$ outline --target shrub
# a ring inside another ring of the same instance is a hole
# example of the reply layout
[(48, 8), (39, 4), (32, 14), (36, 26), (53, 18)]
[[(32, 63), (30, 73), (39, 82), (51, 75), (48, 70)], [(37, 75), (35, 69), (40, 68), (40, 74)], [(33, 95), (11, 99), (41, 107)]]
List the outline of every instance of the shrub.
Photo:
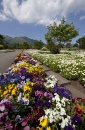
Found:
[(60, 52), (60, 51), (57, 45), (53, 44), (51, 48), (50, 49), (51, 53), (54, 54), (59, 54)]
[(45, 47), (42, 47), (41, 51), (48, 51), (47, 47), (43, 46)]

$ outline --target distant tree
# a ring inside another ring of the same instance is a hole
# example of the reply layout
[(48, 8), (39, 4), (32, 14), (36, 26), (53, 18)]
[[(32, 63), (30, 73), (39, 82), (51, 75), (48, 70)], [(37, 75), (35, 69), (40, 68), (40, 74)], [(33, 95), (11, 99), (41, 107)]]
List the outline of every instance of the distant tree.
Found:
[(14, 43), (12, 46), (13, 49), (22, 49), (22, 45), (18, 43)]
[(66, 43), (66, 48), (71, 48), (72, 46), (72, 44), (70, 43)]
[(4, 45), (3, 44), (3, 41), (4, 39), (3, 35), (0, 34), (0, 44)]
[(0, 45), (0, 50), (3, 49), (4, 49), (4, 47), (1, 43)]
[(79, 47), (78, 43), (76, 43), (72, 45), (74, 46), (72, 47), (77, 47), (78, 48)]
[(84, 36), (80, 38), (75, 42), (78, 44), (79, 44), (79, 48), (81, 49), (85, 49), (85, 36)]
[(78, 30), (76, 30), (73, 24), (73, 23), (68, 24), (70, 23), (66, 23), (65, 18), (62, 18), (60, 23), (58, 26), (56, 22), (53, 23), (53, 25), (49, 24), (51, 25), (47, 26), (48, 31), (46, 35), (45, 33), (45, 38), (47, 42), (47, 46), (50, 46), (50, 50), (52, 46), (51, 43), (54, 44), (52, 43), (57, 44), (61, 44), (62, 43), (63, 44), (71, 42), (71, 40), (77, 36), (78, 34)]
[(23, 42), (22, 47), (24, 49), (29, 49), (30, 47), (28, 43), (27, 42)]
[(64, 48), (64, 44), (60, 43), (58, 44), (58, 48), (61, 48), (59, 49)]
[(33, 48), (37, 49), (41, 49), (43, 47), (43, 43), (41, 39), (40, 41), (34, 42), (33, 47)]

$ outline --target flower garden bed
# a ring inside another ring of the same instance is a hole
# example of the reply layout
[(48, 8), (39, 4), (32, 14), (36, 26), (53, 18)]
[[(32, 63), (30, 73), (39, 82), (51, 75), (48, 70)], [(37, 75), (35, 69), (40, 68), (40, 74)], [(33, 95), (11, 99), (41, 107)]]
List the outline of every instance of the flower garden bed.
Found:
[(38, 53), (34, 52), (36, 53), (27, 52), (31, 55), (33, 55), (31, 56), (47, 66), (53, 70), (53, 71), (58, 72), (65, 78), (69, 80), (78, 80), (85, 88), (85, 51), (81, 51), (81, 52), (74, 51), (73, 53), (71, 52), (70, 54), (70, 52), (65, 54), (61, 53), (63, 54), (56, 54), (58, 55), (54, 54), (56, 55), (52, 54), (41, 54), (37, 52)]
[(40, 65), (31, 57), (25, 52), (22, 53), (21, 53), (15, 58), (14, 62), (11, 67), (9, 67), (8, 71), (0, 76), (0, 130), (84, 130), (85, 126), (85, 99), (80, 98), (74, 99), (72, 97), (71, 92), (64, 87), (59, 87), (58, 84), (57, 80), (54, 75), (53, 77), (52, 75), (48, 76), (46, 74), (41, 65)]

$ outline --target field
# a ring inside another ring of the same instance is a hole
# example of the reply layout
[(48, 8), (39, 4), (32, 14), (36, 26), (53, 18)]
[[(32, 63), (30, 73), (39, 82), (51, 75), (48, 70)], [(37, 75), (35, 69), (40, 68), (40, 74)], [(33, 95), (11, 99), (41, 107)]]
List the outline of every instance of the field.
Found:
[(34, 52), (28, 52), (31, 56), (32, 54), (32, 57), (38, 60), (44, 64), (52, 69), (53, 71), (58, 72), (64, 77), (67, 79), (72, 80), (78, 80), (85, 88), (85, 51), (70, 51), (62, 50), (60, 54), (51, 54), (44, 52), (41, 51), (33, 53)]

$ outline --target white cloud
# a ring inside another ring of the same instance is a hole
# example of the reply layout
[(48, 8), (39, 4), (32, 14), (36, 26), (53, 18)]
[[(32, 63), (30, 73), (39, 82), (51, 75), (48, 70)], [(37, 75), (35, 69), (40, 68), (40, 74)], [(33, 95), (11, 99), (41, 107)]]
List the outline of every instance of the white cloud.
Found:
[(83, 16), (81, 16), (79, 20), (81, 20), (85, 19), (85, 15)]
[[(1, 2), (3, 9), (2, 9), (0, 14), (1, 18), (0, 19), (4, 20), (6, 18), (14, 19), (18, 20), (21, 23), (29, 23), (42, 24), (47, 25), (51, 23), (53, 23), (53, 21), (59, 21), (63, 16), (66, 17), (71, 13), (76, 13), (80, 11), (85, 11), (85, 0), (2, 0), (2, 4)], [(6, 17), (4, 18), (2, 17)]]
[(7, 16), (1, 13), (0, 14), (0, 20), (2, 21), (6, 21), (10, 18), (5, 17)]

